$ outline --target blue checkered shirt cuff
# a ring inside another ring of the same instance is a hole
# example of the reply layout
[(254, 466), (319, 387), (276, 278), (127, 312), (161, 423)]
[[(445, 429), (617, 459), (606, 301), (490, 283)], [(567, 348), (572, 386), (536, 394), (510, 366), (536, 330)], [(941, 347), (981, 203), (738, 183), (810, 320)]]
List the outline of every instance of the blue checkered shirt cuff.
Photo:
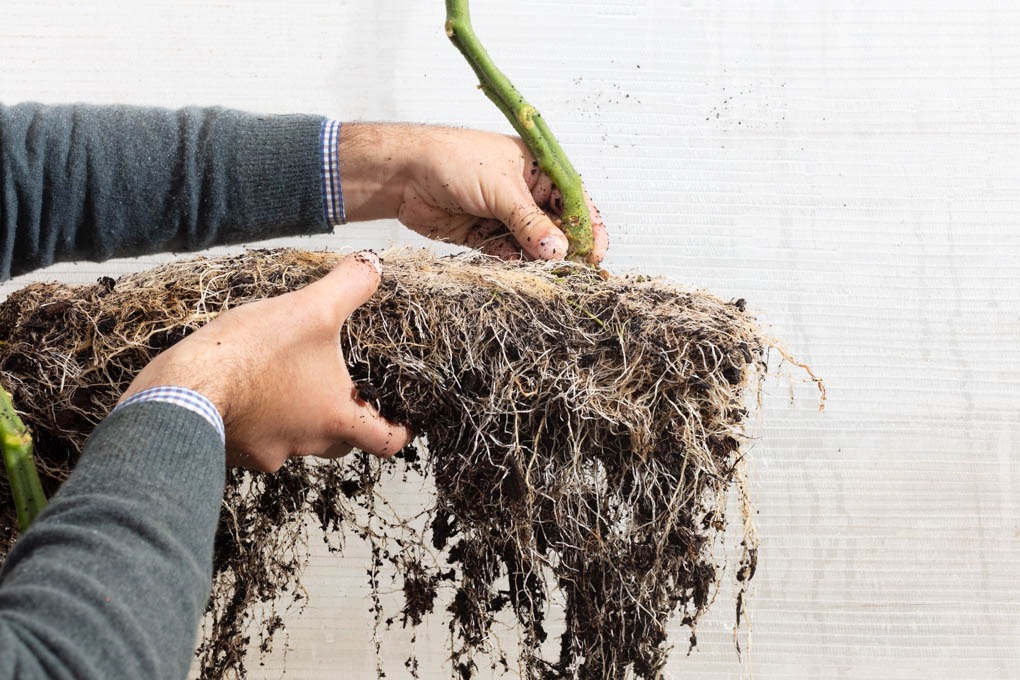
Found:
[(197, 392), (186, 388), (174, 386), (160, 386), (144, 390), (115, 406), (114, 411), (135, 404), (147, 402), (160, 402), (172, 404), (185, 408), (205, 418), (220, 435), (221, 440), (225, 442), (225, 430), (222, 418), (218, 411), (209, 399)]
[(346, 223), (341, 181), (338, 146), (341, 124), (339, 120), (327, 119), (323, 121), (320, 135), (322, 152), (321, 167), (322, 193), (325, 220), (330, 227), (335, 227)]

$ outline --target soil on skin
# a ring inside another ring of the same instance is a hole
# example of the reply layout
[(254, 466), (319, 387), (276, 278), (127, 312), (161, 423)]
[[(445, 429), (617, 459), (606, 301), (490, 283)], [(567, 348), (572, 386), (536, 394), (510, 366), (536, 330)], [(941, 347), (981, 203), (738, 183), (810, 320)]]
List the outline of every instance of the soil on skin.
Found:
[[(334, 547), (355, 536), (371, 543), (377, 620), (416, 626), (440, 604), (451, 628), (450, 664), (456, 677), (471, 678), (481, 665), (504, 666), (506, 659), (490, 647), (490, 630), (500, 611), (510, 612), (520, 625), (519, 670), (528, 678), (658, 678), (670, 649), (665, 624), (675, 616), (692, 629), (712, 599), (724, 560), (714, 554), (730, 490), (740, 487), (747, 408), (761, 379), (767, 343), (740, 301), (729, 301), (643, 277), (620, 277), (570, 264), (510, 264), (478, 256), (439, 259), (425, 252), (387, 252), (380, 291), (341, 330), (342, 347), (362, 396), (391, 419), (409, 424), (421, 437), (388, 464), (358, 456), (319, 465), (295, 460), (273, 475), (230, 470), (216, 542), (215, 581), (198, 653), (205, 679), (244, 674), (243, 657), (253, 644), (269, 650), (287, 602), (301, 598), (300, 577), (309, 517), (321, 527)], [(82, 288), (40, 283), (13, 294), (0, 307), (0, 378), (35, 435), (44, 483), (51, 494), (71, 471), (86, 438), (147, 360), (232, 306), (294, 290), (323, 275), (341, 258), (335, 254), (282, 250), (182, 262)], [(426, 527), (380, 519), (375, 506), (387, 491), (379, 482), (385, 465), (417, 471), (435, 483), (436, 497), (422, 501)], [(561, 590), (566, 627), (551, 658), (543, 652), (552, 587)], [(392, 564), (405, 602), (401, 612), (381, 611), (379, 569)], [(745, 538), (735, 575), (744, 588), (755, 571), (756, 546), (744, 497)], [(5, 479), (0, 472), (0, 556), (16, 537)], [(259, 640), (247, 638), (251, 617), (258, 619)]]

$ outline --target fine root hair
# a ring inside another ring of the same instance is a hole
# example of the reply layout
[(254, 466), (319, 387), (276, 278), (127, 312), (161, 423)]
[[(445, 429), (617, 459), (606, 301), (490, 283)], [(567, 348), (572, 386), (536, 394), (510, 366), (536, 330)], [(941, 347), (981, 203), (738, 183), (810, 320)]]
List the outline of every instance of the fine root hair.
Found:
[[(738, 616), (758, 557), (746, 489), (740, 491), (748, 411), (755, 403), (770, 343), (739, 300), (729, 301), (643, 276), (618, 277), (589, 267), (562, 263), (507, 263), (475, 254), (438, 258), (424, 251), (384, 252), (384, 273), (378, 293), (342, 327), (339, 339), (360, 394), (391, 419), (411, 425), (419, 439), (387, 463), (356, 456), (331, 463), (290, 462), (276, 475), (230, 470), (216, 542), (214, 586), (198, 652), (205, 679), (244, 675), (244, 656), (253, 644), (267, 651), (284, 622), (279, 612), (304, 595), (299, 582), (311, 520), (338, 550), (349, 536), (372, 544), (374, 607), (380, 607), (378, 567), (392, 563), (405, 604), (395, 619), (412, 627), (442, 603), (451, 632), (451, 673), (469, 679), (482, 664), (507, 664), (493, 640), (493, 621), (504, 610), (517, 620), (520, 633), (515, 666), (525, 678), (658, 678), (671, 648), (666, 624), (675, 617), (692, 630), (716, 593), (725, 557), (718, 554), (730, 490), (739, 495), (744, 538), (737, 558)], [(37, 283), (13, 294), (0, 306), (0, 379), (35, 435), (41, 475), (50, 494), (68, 476), (87, 437), (150, 358), (233, 306), (295, 290), (322, 276), (342, 258), (337, 253), (255, 249), (241, 255), (179, 262), (82, 287)], [(423, 502), (418, 523), (383, 519), (374, 511), (386, 494), (382, 471), (393, 468), (419, 472), (435, 486), (435, 497)], [(16, 525), (5, 478), (0, 477), (0, 549), (13, 543)], [(563, 604), (558, 646), (546, 645), (552, 589)], [(259, 639), (247, 639), (254, 616)]]

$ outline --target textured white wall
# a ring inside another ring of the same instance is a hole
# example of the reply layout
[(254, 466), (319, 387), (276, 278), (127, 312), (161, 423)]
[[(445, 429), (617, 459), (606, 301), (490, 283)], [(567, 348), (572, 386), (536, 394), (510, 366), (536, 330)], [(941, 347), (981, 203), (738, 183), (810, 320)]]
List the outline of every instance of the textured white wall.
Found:
[[(810, 386), (772, 382), (759, 441), (751, 453), (763, 548), (751, 611), (755, 632), (749, 666), (737, 663), (731, 641), (732, 605), (724, 594), (699, 630), (700, 649), (672, 659), (670, 676), (786, 678), (1004, 678), (1018, 675), (1020, 623), (1020, 427), (1020, 198), (1020, 10), (1008, 2), (794, 1), (599, 0), (564, 2), (474, 0), (475, 23), (492, 54), (550, 119), (605, 215), (614, 236), (608, 267), (652, 273), (748, 299), (763, 321), (829, 383), (829, 409), (819, 416)], [(0, 98), (9, 103), (24, 100), (224, 105), (273, 112), (318, 112), (354, 119), (405, 119), (507, 129), (442, 33), (441, 0), (230, 1), (164, 0), (77, 3), (3, 0), (0, 17)], [(344, 560), (316, 556), (310, 572), (312, 603), (291, 625), (286, 674), (299, 678), (374, 678), (362, 562), (354, 554)], [(379, 246), (408, 240), (398, 224), (344, 228), (336, 237), (299, 240), (304, 247)], [(55, 267), (40, 276), (87, 282), (102, 272), (135, 270), (150, 261)], [(445, 632), (438, 626), (421, 634), (416, 647), (430, 676), (441, 677)], [(279, 657), (253, 675), (281, 678)], [(392, 653), (389, 677), (402, 677), (401, 655)]]

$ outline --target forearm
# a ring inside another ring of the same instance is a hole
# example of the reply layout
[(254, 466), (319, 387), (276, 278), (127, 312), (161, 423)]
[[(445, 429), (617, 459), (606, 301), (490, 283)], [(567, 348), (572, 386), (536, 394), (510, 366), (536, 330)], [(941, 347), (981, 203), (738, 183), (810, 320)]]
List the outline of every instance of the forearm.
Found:
[(216, 108), (171, 110), (110, 106), (20, 104), (12, 107), (0, 106), (0, 280), (66, 259), (102, 259), (171, 250), (195, 250), (222, 243), (247, 242), (285, 235), (328, 231), (322, 197), (321, 116), (258, 116)]
[(197, 626), (210, 589), (212, 548), (224, 480), (224, 454), (221, 436), (204, 418), (180, 407), (159, 403), (129, 405), (113, 413), (92, 435), (74, 472), (7, 558), (0, 576), (0, 678), (184, 678), (193, 652)]

